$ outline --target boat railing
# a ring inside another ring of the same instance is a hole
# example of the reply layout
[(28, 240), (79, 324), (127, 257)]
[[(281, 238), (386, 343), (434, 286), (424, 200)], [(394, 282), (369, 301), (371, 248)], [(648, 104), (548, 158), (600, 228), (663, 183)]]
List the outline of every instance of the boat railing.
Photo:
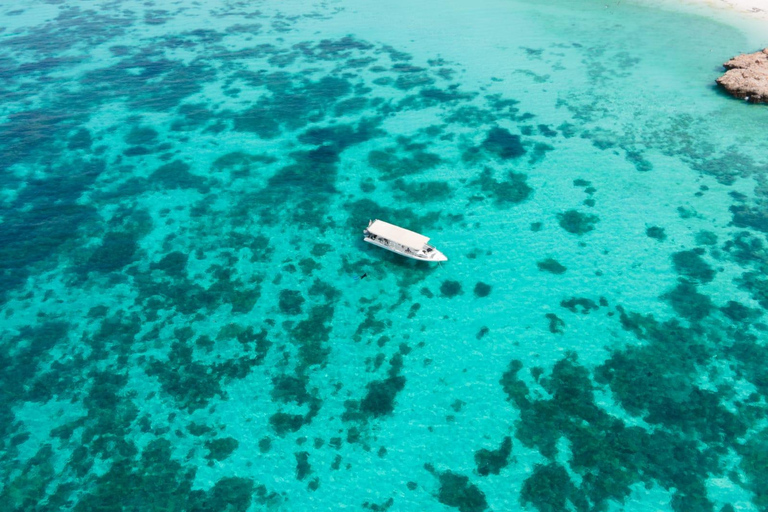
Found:
[(428, 259), (433, 257), (437, 251), (433, 246), (426, 244), (422, 249), (416, 250), (401, 244), (389, 240), (370, 233), (366, 233), (367, 238), (372, 241), (379, 244), (416, 257)]

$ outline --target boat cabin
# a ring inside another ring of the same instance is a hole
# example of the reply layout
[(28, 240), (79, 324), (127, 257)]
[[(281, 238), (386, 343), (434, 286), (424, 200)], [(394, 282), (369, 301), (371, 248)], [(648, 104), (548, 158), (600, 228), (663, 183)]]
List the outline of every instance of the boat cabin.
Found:
[(425, 261), (432, 261), (436, 262), (447, 261), (446, 257), (434, 247), (428, 244), (430, 238), (409, 230), (377, 219), (370, 222), (364, 233), (364, 241), (377, 245), (383, 248), (410, 258)]

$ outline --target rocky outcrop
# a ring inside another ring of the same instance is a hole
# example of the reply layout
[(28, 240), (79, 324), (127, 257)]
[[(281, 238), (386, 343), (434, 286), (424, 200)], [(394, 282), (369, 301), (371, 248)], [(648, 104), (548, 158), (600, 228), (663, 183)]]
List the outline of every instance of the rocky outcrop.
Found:
[(751, 54), (742, 54), (726, 62), (724, 66), (728, 71), (715, 81), (722, 86), (733, 96), (756, 103), (768, 103), (768, 48)]

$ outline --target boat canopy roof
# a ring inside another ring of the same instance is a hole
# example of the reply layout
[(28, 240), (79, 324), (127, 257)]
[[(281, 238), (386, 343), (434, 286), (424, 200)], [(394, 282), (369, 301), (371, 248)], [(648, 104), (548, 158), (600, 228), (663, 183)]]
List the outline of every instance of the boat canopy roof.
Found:
[(425, 236), (380, 220), (374, 220), (367, 228), (368, 232), (410, 248), (417, 251), (422, 249), (430, 239)]

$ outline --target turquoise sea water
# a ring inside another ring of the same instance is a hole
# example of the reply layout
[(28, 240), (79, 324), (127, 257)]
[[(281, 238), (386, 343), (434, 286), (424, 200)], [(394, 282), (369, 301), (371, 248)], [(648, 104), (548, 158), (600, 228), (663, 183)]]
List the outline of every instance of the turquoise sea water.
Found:
[[(768, 276), (768, 158), (765, 151), (768, 109), (731, 99), (713, 86), (726, 58), (768, 45), (767, 33), (736, 17), (720, 23), (691, 7), (557, 0), (258, 2), (139, 1), (0, 3), (0, 181), (0, 510), (270, 511), (768, 511)], [(362, 242), (362, 230), (375, 217), (422, 232), (450, 258), (441, 267), (405, 260)]]

